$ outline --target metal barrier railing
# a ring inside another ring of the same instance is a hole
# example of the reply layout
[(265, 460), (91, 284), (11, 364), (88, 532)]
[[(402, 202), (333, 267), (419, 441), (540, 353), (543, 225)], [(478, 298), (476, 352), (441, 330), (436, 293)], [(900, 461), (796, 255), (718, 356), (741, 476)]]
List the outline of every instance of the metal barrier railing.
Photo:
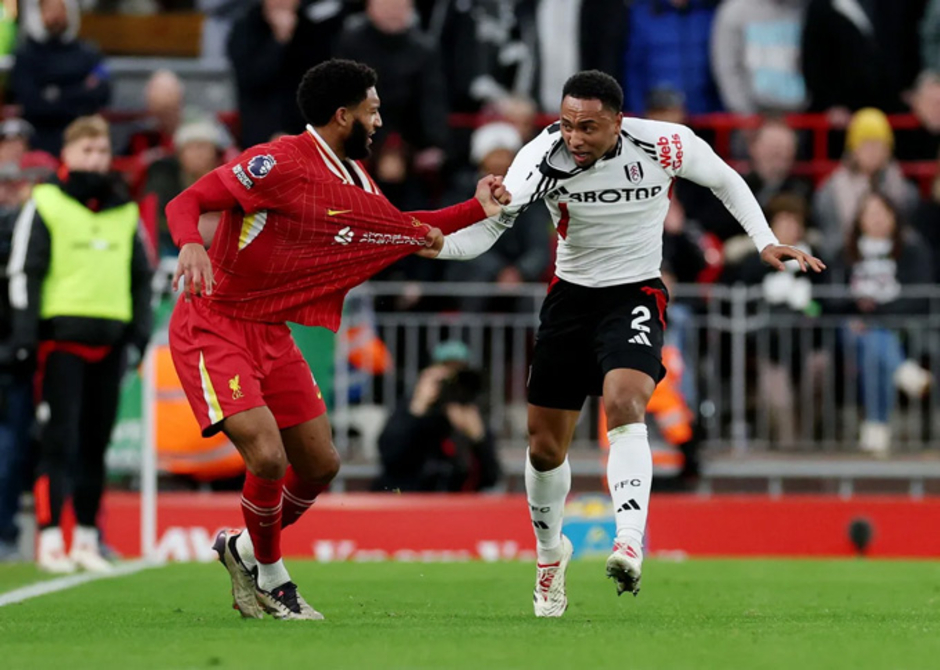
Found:
[[(840, 302), (852, 298), (846, 286), (813, 287), (812, 300), (821, 308), (815, 317), (767, 304), (761, 287), (680, 285), (673, 288), (667, 344), (681, 351), (685, 371), (681, 386), (688, 403), (701, 423), (705, 446), (715, 452), (754, 453), (766, 450), (836, 454), (857, 453), (863, 423), (877, 423), (890, 432), (892, 453), (917, 452), (940, 443), (940, 426), (937, 421), (940, 390), (933, 380), (940, 367), (940, 286), (906, 286), (899, 298), (919, 300), (918, 313), (862, 318), (833, 311)], [(345, 457), (374, 459), (375, 442), (384, 420), (398, 402), (407, 401), (434, 345), (446, 339), (459, 339), (469, 346), (472, 366), (481, 371), (486, 381), (485, 408), (502, 447), (523, 448), (526, 443), (526, 376), (545, 286), (529, 285), (507, 288), (486, 284), (425, 284), (375, 281), (352, 292), (336, 349), (335, 406), (336, 444)], [(372, 375), (350, 366), (351, 334), (373, 333), (386, 345), (392, 364), (383, 375)], [(590, 399), (576, 431), (572, 450), (588, 452), (597, 448), (597, 399)], [(387, 311), (386, 306), (405, 300), (412, 306), (406, 311)], [(897, 365), (907, 360), (908, 380), (898, 380)]]

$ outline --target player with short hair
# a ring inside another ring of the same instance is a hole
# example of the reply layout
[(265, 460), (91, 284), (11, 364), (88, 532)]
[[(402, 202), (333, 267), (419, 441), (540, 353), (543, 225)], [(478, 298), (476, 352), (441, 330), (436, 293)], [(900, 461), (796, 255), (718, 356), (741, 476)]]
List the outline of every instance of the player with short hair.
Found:
[[(211, 172), (167, 205), (168, 225), (181, 251), (173, 289), (182, 277), (185, 293), (175, 306), (170, 325), (170, 346), (174, 364), (205, 437), (223, 430), (243, 456), (247, 469), (241, 504), (248, 532), (221, 531), (214, 547), (231, 575), (235, 604), (243, 616), (261, 618), (264, 610), (280, 619), (322, 619), (298, 593), (281, 560), (280, 530), (297, 521), (337, 474), (339, 465), (322, 396), (308, 366), (294, 342), (286, 321), (338, 330), (345, 293), (391, 263), (419, 249), (442, 244), (443, 235), (497, 213), (508, 196), (495, 176), (480, 179), (475, 198), (437, 212), (402, 213), (387, 201), (358, 161), (368, 156), (372, 136), (381, 125), (375, 70), (354, 61), (330, 60), (307, 71), (298, 89), (298, 105), (309, 124), (303, 133), (253, 147), (232, 162)], [(223, 212), (207, 255), (198, 226), (201, 213)]]
[(652, 475), (652, 463), (644, 412), (655, 386), (663, 378), (662, 351), (668, 295), (661, 276), (663, 226), (674, 180), (681, 177), (710, 188), (744, 227), (768, 264), (782, 270), (784, 259), (793, 259), (803, 269), (823, 270), (824, 265), (817, 259), (793, 247), (779, 245), (744, 180), (715, 154), (710, 146), (683, 125), (623, 117), (623, 92), (616, 80), (598, 71), (583, 71), (569, 78), (564, 87), (560, 118), (519, 151), (504, 181), (514, 201), (498, 216), (446, 237), (440, 254), (429, 250), (423, 255), (451, 259), (472, 259), (490, 247), (524, 209), (540, 199), (546, 202), (558, 234), (556, 272), (543, 306), (533, 355), (528, 394), (529, 449), (525, 469), (527, 497), (537, 541), (537, 576), (533, 603), (536, 617), (561, 617), (567, 606), (565, 573), (573, 548), (562, 532), (563, 509), (572, 478), (566, 455), (585, 397), (602, 394), (608, 422), (610, 448), (607, 477), (616, 517), (617, 538), (606, 566), (620, 593), (639, 591), (644, 539)]

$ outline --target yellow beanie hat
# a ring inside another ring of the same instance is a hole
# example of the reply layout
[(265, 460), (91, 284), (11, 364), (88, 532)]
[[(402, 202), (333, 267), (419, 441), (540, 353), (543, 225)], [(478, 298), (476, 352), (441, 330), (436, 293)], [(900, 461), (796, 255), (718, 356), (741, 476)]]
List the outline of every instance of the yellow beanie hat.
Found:
[(894, 135), (886, 115), (881, 111), (875, 108), (864, 108), (854, 113), (848, 125), (846, 140), (846, 147), (848, 151), (854, 151), (862, 143), (869, 140), (878, 140), (886, 143), (893, 148), (894, 142)]

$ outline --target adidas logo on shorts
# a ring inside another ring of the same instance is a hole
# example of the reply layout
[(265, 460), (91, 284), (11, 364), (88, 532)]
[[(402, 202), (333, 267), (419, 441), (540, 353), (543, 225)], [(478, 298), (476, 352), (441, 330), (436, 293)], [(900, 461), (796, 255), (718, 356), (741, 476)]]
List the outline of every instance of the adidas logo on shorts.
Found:
[(639, 332), (638, 334), (628, 340), (628, 343), (639, 344), (648, 346), (652, 346), (650, 341), (645, 332)]

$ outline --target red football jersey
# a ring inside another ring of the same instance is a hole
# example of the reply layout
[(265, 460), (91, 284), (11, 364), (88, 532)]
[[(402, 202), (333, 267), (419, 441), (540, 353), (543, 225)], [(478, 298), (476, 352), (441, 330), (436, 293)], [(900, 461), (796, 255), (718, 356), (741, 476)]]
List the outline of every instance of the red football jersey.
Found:
[[(304, 133), (253, 147), (216, 172), (241, 207), (223, 214), (210, 249), (216, 284), (210, 299), (212, 308), (231, 317), (267, 322), (293, 322), (338, 330), (345, 293), (384, 268), (422, 246), (429, 225), (395, 208), (382, 194), (359, 163), (338, 158), (323, 139), (310, 129)], [(462, 226), (484, 217), (481, 207), (465, 204), (452, 209), (462, 209)]]

